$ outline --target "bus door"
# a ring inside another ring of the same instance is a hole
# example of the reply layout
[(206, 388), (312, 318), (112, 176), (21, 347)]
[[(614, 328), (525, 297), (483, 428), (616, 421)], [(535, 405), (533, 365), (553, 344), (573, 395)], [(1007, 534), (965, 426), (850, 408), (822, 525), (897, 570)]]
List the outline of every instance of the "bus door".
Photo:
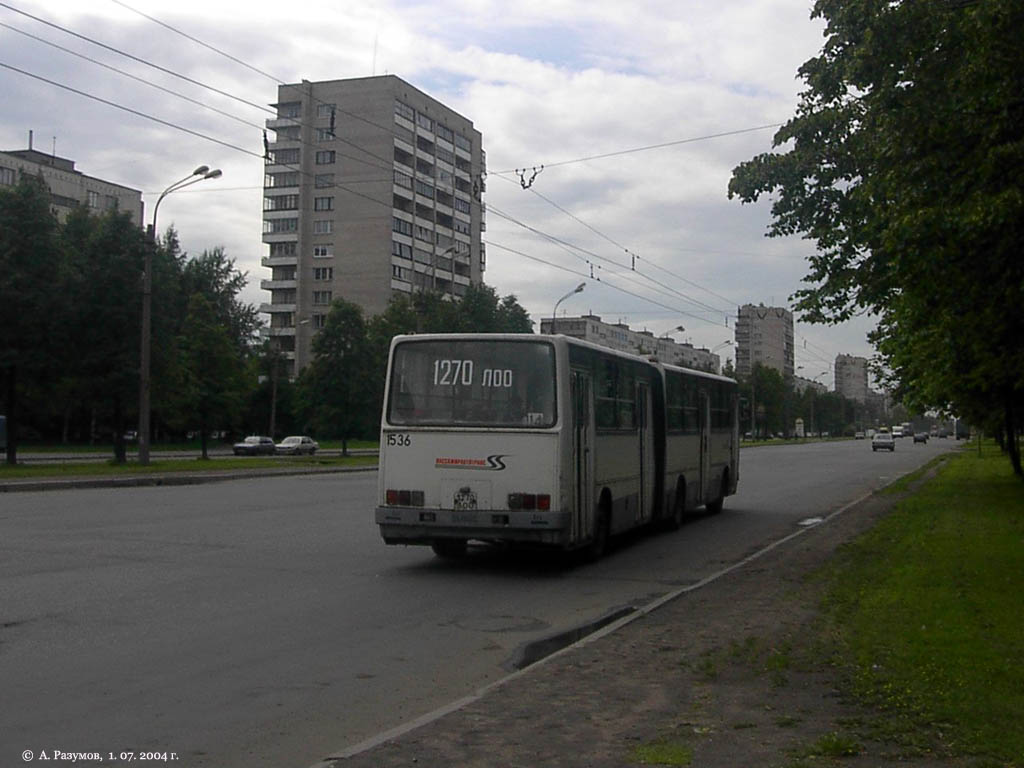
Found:
[(708, 489), (711, 481), (710, 474), (710, 399), (706, 389), (699, 389), (698, 413), (699, 427), (699, 448), (700, 454), (699, 458), (700, 470), (700, 504), (708, 500)]
[(572, 540), (575, 542), (591, 535), (594, 523), (593, 472), (593, 450), (594, 418), (591, 379), (590, 375), (583, 371), (572, 370), (571, 375), (571, 393), (573, 420), (572, 425), (572, 452), (571, 463), (573, 474), (573, 491)]
[(640, 468), (639, 501), (635, 519), (638, 523), (651, 518), (653, 511), (656, 475), (655, 470), (655, 439), (651, 416), (652, 402), (649, 382), (639, 381), (637, 385), (637, 416), (639, 432), (639, 464)]

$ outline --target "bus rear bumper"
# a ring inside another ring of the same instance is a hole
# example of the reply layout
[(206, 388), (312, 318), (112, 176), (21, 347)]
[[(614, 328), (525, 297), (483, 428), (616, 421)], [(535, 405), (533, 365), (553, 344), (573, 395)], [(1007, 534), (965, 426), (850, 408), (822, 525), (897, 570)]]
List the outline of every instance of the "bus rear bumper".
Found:
[(507, 510), (457, 510), (392, 507), (376, 508), (375, 519), (386, 544), (430, 544), (440, 539), (470, 539), (499, 542), (513, 542), (565, 546), (569, 543), (570, 529), (570, 514), (566, 512)]

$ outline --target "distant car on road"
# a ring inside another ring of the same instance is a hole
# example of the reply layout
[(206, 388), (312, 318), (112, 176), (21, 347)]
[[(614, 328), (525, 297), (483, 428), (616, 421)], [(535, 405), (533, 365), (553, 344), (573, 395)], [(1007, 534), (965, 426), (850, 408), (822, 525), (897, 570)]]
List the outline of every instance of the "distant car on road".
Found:
[(318, 443), (308, 436), (289, 436), (275, 446), (277, 454), (296, 455), (304, 454), (313, 455), (319, 447)]
[(854, 437), (856, 439), (865, 439), (865, 432), (861, 431), (856, 431)]
[(273, 455), (275, 452), (275, 445), (273, 439), (267, 436), (254, 436), (247, 437), (242, 441), (233, 445), (233, 454), (241, 456), (266, 455)]
[(916, 443), (927, 443), (929, 438), (929, 434), (925, 431), (914, 433), (913, 442)]
[(895, 441), (892, 433), (887, 431), (878, 431), (872, 438), (871, 444), (873, 452), (879, 450), (888, 450), (894, 452), (895, 446)]

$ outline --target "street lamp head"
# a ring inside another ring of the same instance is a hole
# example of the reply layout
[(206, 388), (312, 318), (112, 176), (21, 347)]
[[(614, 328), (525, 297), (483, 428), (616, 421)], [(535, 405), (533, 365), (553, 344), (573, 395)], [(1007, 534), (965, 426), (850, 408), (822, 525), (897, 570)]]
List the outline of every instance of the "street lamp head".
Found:
[(574, 289), (573, 293), (578, 293), (583, 291), (585, 287), (585, 283), (581, 283)]
[(198, 176), (206, 174), (209, 170), (209, 166), (205, 165), (201, 165), (194, 170), (192, 176)]
[(222, 174), (222, 170), (218, 169), (211, 170), (205, 171), (203, 175), (204, 179), (214, 179), (220, 177)]

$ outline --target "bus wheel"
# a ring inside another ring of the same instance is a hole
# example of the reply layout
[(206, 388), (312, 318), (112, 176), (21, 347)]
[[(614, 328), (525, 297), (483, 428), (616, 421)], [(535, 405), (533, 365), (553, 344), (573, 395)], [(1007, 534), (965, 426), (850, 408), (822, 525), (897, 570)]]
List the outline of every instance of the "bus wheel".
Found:
[(723, 510), (724, 501), (728, 491), (729, 483), (728, 471), (723, 473), (719, 496), (714, 500), (705, 505), (706, 512), (713, 515), (719, 513)]
[(438, 557), (446, 559), (459, 559), (465, 557), (467, 550), (467, 540), (463, 539), (439, 539), (433, 541), (431, 545), (433, 551)]

